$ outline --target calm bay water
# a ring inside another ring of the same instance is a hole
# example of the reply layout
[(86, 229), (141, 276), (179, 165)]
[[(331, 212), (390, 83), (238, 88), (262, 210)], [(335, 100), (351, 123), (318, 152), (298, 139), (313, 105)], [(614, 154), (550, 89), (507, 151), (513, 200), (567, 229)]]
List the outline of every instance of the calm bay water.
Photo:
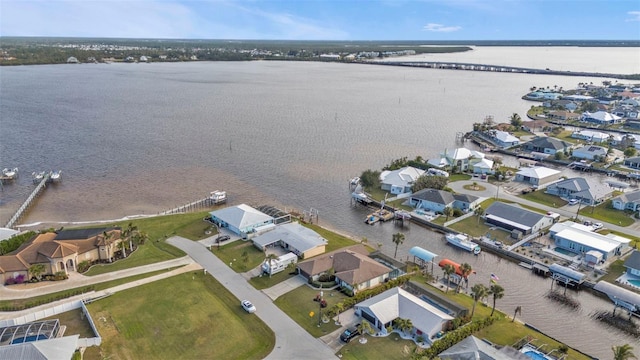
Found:
[[(503, 122), (514, 112), (524, 115), (531, 103), (519, 99), (531, 86), (546, 84), (569, 88), (589, 79), (580, 78), (382, 67), (361, 65), (281, 62), (212, 63), (140, 64), (91, 64), (0, 68), (0, 131), (0, 167), (19, 167), (22, 175), (16, 183), (6, 185), (0, 196), (0, 219), (4, 224), (33, 188), (29, 176), (32, 171), (62, 169), (64, 182), (48, 188), (22, 223), (80, 221), (115, 219), (130, 215), (156, 213), (206, 196), (213, 189), (227, 190), (231, 203), (268, 204), (301, 210), (312, 208), (319, 210), (321, 224), (357, 238), (367, 237), (371, 243), (383, 242), (383, 250), (393, 255), (391, 235), (399, 230), (392, 225), (368, 226), (362, 223), (366, 209), (350, 207), (348, 179), (369, 168), (376, 169), (402, 156), (432, 158), (446, 148), (455, 148), (455, 133), (468, 131), (488, 114)], [(470, 262), (479, 273), (474, 281), (487, 282), (491, 272), (498, 274), (507, 294), (497, 304), (508, 313), (520, 304), (523, 308), (522, 318), (551, 335), (594, 356), (609, 358), (611, 345), (630, 343), (640, 349), (640, 342), (588, 318), (591, 311), (613, 308), (610, 303), (583, 292), (574, 294), (582, 304), (580, 311), (567, 310), (543, 297), (551, 283), (487, 253), (475, 258), (444, 245), (443, 236), (412, 225), (404, 229), (407, 239), (397, 252), (404, 257), (411, 246), (418, 245), (460, 262)]]

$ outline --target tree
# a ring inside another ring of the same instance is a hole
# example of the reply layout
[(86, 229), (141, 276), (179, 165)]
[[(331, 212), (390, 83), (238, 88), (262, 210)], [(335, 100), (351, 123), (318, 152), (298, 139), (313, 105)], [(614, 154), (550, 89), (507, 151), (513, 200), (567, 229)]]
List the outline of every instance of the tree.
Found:
[(360, 323), (357, 326), (360, 332), (361, 336), (361, 343), (365, 343), (366, 339), (365, 334), (367, 333), (371, 333), (373, 332), (373, 328), (370, 323), (366, 320), (362, 319)]
[(446, 285), (447, 286), (446, 289), (445, 293), (449, 292), (448, 291), (449, 285), (449, 279), (452, 274), (455, 273), (455, 269), (452, 264), (447, 264), (443, 267), (443, 271), (445, 275)]
[(514, 112), (510, 118), (511, 125), (515, 127), (516, 129), (520, 129), (520, 126), (521, 128), (523, 122), (519, 114), (515, 113)]
[(39, 279), (41, 274), (45, 272), (45, 265), (41, 263), (37, 263), (35, 264), (34, 264), (29, 267), (28, 271), (31, 275), (37, 279)]
[(405, 239), (405, 235), (403, 233), (399, 232), (400, 233), (393, 234), (392, 238), (392, 242), (396, 245), (394, 256), (395, 259), (397, 256), (397, 254), (398, 246), (403, 243)]
[(413, 327), (412, 321), (409, 319), (402, 318), (398, 318), (393, 321), (393, 322), (396, 328), (404, 333), (406, 333), (407, 330), (411, 330)]
[[(265, 261), (269, 262), (270, 270), (272, 269), (273, 265), (273, 264), (278, 258), (277, 254), (271, 253), (267, 255)], [(272, 275), (272, 271), (269, 271), (270, 278)]]
[(137, 226), (135, 226), (130, 222), (127, 227), (123, 232), (122, 235), (123, 239), (126, 239), (129, 243), (129, 247), (130, 251), (133, 251), (133, 242), (132, 238), (137, 234), (138, 230)]
[(493, 299), (493, 304), (492, 311), (490, 315), (491, 316), (493, 316), (495, 310), (496, 302), (497, 299), (501, 299), (504, 295), (504, 288), (501, 286), (497, 284), (493, 284), (490, 288), (489, 293), (492, 295)]
[(379, 171), (375, 171), (368, 169), (370, 170), (366, 170), (361, 174), (360, 178), (360, 181), (363, 187), (367, 188), (371, 188), (376, 187), (379, 183), (380, 179), (379, 181), (380, 172)]
[(477, 217), (477, 222), (479, 225), (479, 221), (480, 219), (484, 214), (485, 213), (483, 208), (480, 206), (478, 206), (474, 211), (474, 213)]
[(637, 359), (637, 357), (632, 353), (633, 347), (628, 344), (623, 344), (625, 345), (618, 346), (614, 346), (613, 345), (612, 350), (614, 354), (614, 360), (618, 360)]
[(517, 306), (515, 309), (514, 314), (512, 321), (513, 322), (515, 322), (516, 317), (519, 313), (521, 316), (522, 312), (522, 308), (521, 306)]
[(472, 286), (471, 291), (471, 296), (474, 300), (472, 308), (471, 318), (474, 318), (473, 317), (475, 310), (476, 305), (478, 301), (484, 299), (488, 294), (489, 289), (484, 285), (482, 284), (476, 284)]
[[(468, 277), (473, 271), (473, 269), (471, 265), (467, 263), (464, 263), (460, 265), (460, 270), (462, 274), (462, 279), (463, 279), (466, 281), (468, 287)], [(459, 291), (461, 284), (462, 280), (461, 280), (458, 284), (458, 286), (457, 290)]]
[(106, 246), (105, 247), (107, 250), (107, 257), (109, 262), (112, 262), (112, 247), (110, 241), (113, 236), (113, 233), (108, 233), (105, 231), (103, 231), (103, 234), (104, 242)]
[(637, 150), (633, 147), (627, 147), (624, 151), (624, 156), (627, 157), (632, 157), (636, 155), (637, 154)]
[(443, 213), (446, 215), (446, 219), (445, 222), (448, 221), (449, 217), (453, 214), (453, 209), (450, 207), (448, 206), (443, 209)]
[(412, 190), (414, 193), (420, 190), (427, 188), (442, 190), (445, 188), (448, 182), (448, 178), (443, 176), (437, 175), (426, 175), (426, 174), (417, 178), (412, 186)]

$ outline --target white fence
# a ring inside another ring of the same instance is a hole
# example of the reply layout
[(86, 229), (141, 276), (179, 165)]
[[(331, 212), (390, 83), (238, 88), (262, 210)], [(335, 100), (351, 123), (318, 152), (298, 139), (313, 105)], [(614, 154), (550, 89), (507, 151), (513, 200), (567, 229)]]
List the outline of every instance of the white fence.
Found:
[(12, 319), (4, 320), (0, 320), (0, 328), (5, 327), (25, 324), (31, 322), (37, 321), (41, 319), (80, 308), (88, 321), (93, 331), (96, 336), (92, 338), (82, 338), (78, 340), (78, 347), (99, 346), (101, 343), (101, 338), (93, 320), (90, 315), (87, 308), (82, 300), (74, 300), (63, 304), (53, 305), (47, 308), (32, 312), (28, 314)]

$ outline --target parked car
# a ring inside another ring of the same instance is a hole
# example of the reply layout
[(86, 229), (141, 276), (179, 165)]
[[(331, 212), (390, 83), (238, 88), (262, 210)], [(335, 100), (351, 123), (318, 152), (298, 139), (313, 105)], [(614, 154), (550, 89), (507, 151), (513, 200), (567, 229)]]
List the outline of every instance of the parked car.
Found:
[(579, 203), (579, 200), (577, 199), (570, 199), (568, 203), (568, 205), (575, 205)]
[(224, 241), (226, 241), (230, 239), (230, 236), (228, 235), (221, 235), (217, 237), (215, 241), (216, 243), (220, 243)]
[(602, 229), (605, 226), (601, 223), (594, 223), (593, 222), (592, 227), (594, 230), (595, 231)]
[(246, 311), (249, 313), (253, 313), (256, 311), (256, 307), (249, 301), (247, 300), (243, 300), (241, 303), (241, 305), (245, 311)]
[(356, 327), (352, 327), (354, 328), (349, 328), (344, 331), (340, 336), (340, 338), (343, 342), (347, 343), (360, 334), (358, 328)]

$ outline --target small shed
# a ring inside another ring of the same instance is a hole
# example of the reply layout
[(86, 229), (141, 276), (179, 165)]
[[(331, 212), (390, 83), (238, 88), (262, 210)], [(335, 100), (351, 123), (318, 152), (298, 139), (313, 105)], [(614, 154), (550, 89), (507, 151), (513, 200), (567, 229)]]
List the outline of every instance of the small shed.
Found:
[(591, 250), (587, 252), (586, 253), (584, 259), (585, 263), (590, 266), (594, 266), (598, 264), (603, 261), (603, 254), (600, 252), (595, 250)]

